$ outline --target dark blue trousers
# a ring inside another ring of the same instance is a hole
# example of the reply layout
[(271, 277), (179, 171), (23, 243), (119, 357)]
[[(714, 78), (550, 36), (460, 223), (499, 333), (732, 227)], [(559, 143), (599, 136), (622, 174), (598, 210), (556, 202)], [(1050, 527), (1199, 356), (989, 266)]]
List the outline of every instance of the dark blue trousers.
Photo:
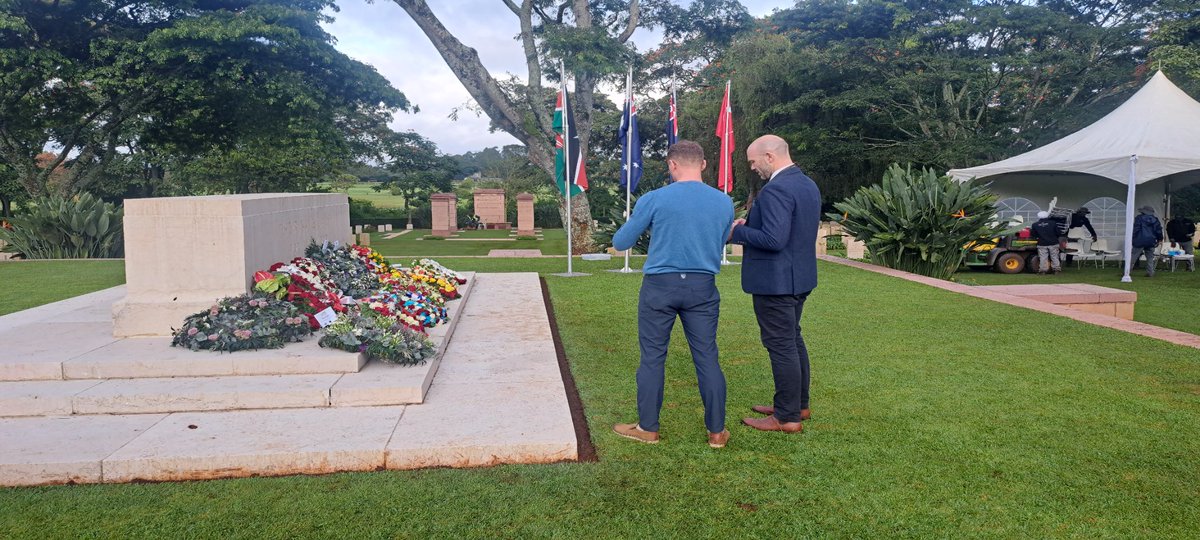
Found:
[(638, 311), (638, 330), (641, 359), (636, 375), (639, 424), (643, 430), (658, 431), (660, 410), (663, 402), (666, 357), (672, 330), (676, 317), (680, 319), (690, 348), (697, 375), (700, 394), (705, 410), (705, 424), (709, 432), (718, 433), (724, 430), (726, 395), (726, 381), (718, 361), (718, 350), (716, 342), (720, 297), (715, 284), (715, 275), (700, 273), (645, 274), (640, 291)]
[(800, 295), (753, 295), (753, 306), (760, 329), (761, 340), (770, 357), (775, 386), (774, 402), (775, 416), (782, 422), (800, 422), (800, 411), (809, 407), (810, 370), (808, 353), (801, 333), (800, 322), (803, 309), (808, 293)]

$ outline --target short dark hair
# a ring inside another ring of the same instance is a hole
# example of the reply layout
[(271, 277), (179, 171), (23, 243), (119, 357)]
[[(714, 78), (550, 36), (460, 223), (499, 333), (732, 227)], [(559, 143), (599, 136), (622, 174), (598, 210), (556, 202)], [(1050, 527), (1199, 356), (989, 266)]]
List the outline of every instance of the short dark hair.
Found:
[(673, 160), (679, 163), (686, 163), (696, 165), (701, 165), (705, 160), (703, 148), (698, 143), (687, 140), (679, 140), (669, 147), (666, 158), (668, 161)]

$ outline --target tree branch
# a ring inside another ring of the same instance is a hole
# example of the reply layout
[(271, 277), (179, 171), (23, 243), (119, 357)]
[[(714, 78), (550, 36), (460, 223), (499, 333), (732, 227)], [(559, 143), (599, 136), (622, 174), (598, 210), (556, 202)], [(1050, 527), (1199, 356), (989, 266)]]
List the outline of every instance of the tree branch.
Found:
[(520, 10), (511, 0), (502, 0), (505, 5), (515, 14), (519, 16), (521, 15)]
[(538, 128), (547, 139), (553, 139), (552, 121), (543, 96), (541, 82), (542, 76), (536, 43), (533, 33), (532, 20), (533, 0), (523, 0), (519, 15), (522, 40), (527, 64), (528, 73), (526, 99), (528, 105), (532, 111)]
[(640, 7), (639, 0), (632, 0), (630, 4), (630, 9), (629, 18), (625, 30), (616, 39), (621, 43), (625, 43), (631, 37), (638, 25), (640, 16)]

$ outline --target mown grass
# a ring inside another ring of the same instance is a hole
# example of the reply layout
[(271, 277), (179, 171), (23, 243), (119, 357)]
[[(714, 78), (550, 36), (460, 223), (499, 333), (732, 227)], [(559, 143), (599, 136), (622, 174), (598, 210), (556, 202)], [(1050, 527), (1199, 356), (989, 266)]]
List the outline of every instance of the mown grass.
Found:
[(123, 260), (106, 260), (48, 261), (35, 260), (31, 261), (0, 261), (0, 315), (6, 314), (121, 284), (125, 281)]
[(1138, 292), (1138, 298), (1135, 306), (1134, 319), (1141, 322), (1200, 335), (1200, 276), (1200, 272), (1187, 272), (1185, 264), (1179, 264), (1175, 272), (1169, 272), (1161, 263), (1154, 278), (1145, 277), (1144, 269), (1131, 271), (1132, 283), (1121, 283), (1123, 269), (1110, 263), (1106, 268), (1084, 267), (1063, 264), (1064, 271), (1057, 275), (1040, 275), (1028, 273), (1010, 275), (981, 271), (963, 271), (956, 274), (955, 280), (966, 284), (995, 285), (1041, 283), (1085, 283)]
[[(722, 451), (707, 448), (693, 369), (678, 328), (671, 346), (660, 445), (642, 445), (611, 434), (611, 423), (634, 420), (637, 276), (602, 272), (621, 264), (615, 260), (604, 263), (576, 262), (576, 269), (594, 273), (586, 278), (547, 277), (564, 344), (601, 460), (596, 463), (365, 473), (181, 483), (0, 489), (0, 530), (11, 537), (382, 538), (770, 537), (1194, 538), (1200, 515), (1200, 382), (1200, 351), (822, 262), (821, 284), (807, 305), (803, 324), (813, 359), (813, 417), (802, 436), (755, 432), (735, 423), (751, 404), (769, 402), (772, 391), (769, 363), (759, 344), (749, 298), (739, 291), (739, 267), (728, 267), (718, 280), (723, 297), (719, 342), (729, 388), (730, 445)], [(563, 260), (441, 259), (446, 265), (464, 270), (560, 272)]]
[(430, 236), (431, 229), (416, 229), (406, 234), (389, 239), (383, 238), (390, 233), (371, 233), (371, 247), (387, 257), (407, 257), (486, 256), (492, 250), (531, 249), (539, 249), (543, 255), (563, 255), (567, 252), (565, 231), (561, 229), (547, 229), (543, 231), (543, 239), (521, 238), (506, 239), (510, 237), (510, 231), (494, 230), (469, 230), (459, 231), (456, 238), (444, 239)]
[[(389, 190), (376, 191), (373, 187), (377, 185), (376, 183), (364, 182), (356, 184), (345, 190), (333, 190), (339, 193), (345, 193), (350, 197), (356, 200), (368, 201), (380, 208), (391, 209), (399, 209), (404, 208), (404, 197), (392, 194)], [(327, 183), (321, 187), (329, 187)]]

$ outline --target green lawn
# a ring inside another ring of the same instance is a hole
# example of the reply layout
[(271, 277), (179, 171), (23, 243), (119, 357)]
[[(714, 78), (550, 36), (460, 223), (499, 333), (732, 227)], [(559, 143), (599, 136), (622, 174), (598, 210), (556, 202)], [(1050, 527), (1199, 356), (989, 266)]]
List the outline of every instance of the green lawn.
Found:
[(9, 313), (122, 284), (125, 280), (123, 260), (36, 261), (0, 261), (0, 316)]
[[(602, 272), (621, 264), (576, 262), (587, 278), (547, 277), (563, 338), (601, 461), (595, 463), (364, 473), (181, 483), (52, 487), (0, 490), (0, 536), (36, 538), (94, 537), (205, 538), (531, 538), (630, 537), (797, 538), (801, 537), (1194, 538), (1200, 518), (1200, 351), (956, 294), (834, 264), (820, 264), (821, 285), (811, 298), (803, 320), (814, 366), (813, 417), (802, 436), (754, 432), (735, 423), (751, 404), (769, 402), (772, 391), (769, 363), (759, 345), (749, 298), (739, 291), (739, 267), (729, 267), (719, 278), (723, 299), (719, 340), (728, 381), (731, 442), (723, 451), (707, 448), (693, 369), (679, 330), (671, 346), (660, 445), (642, 445), (611, 434), (612, 423), (634, 420), (637, 276)], [(562, 272), (562, 259), (441, 259), (451, 268), (486, 271)], [(75, 277), (64, 272), (53, 283)]]
[[(334, 192), (341, 193), (346, 193), (350, 197), (356, 200), (362, 200), (372, 202), (376, 207), (383, 208), (394, 208), (398, 209), (404, 207), (404, 197), (391, 194), (389, 190), (377, 191), (373, 190), (374, 183), (360, 183), (351, 187), (347, 190), (334, 190)], [(323, 187), (329, 187), (325, 183)]]
[(1132, 283), (1120, 283), (1123, 270), (1110, 263), (1107, 268), (1083, 267), (1077, 269), (1074, 265), (1064, 265), (1064, 271), (1057, 275), (1041, 275), (1026, 273), (1011, 275), (981, 271), (962, 271), (955, 275), (956, 281), (974, 285), (993, 285), (1043, 283), (1086, 283), (1119, 289), (1135, 291), (1138, 295), (1134, 317), (1138, 321), (1200, 335), (1200, 276), (1200, 272), (1187, 272), (1185, 264), (1178, 265), (1176, 272), (1169, 272), (1160, 264), (1154, 278), (1146, 278), (1144, 269), (1131, 271)]
[(566, 253), (566, 237), (564, 229), (546, 229), (543, 233), (543, 240), (529, 239), (521, 239), (503, 240), (509, 238), (510, 232), (499, 230), (479, 230), (459, 231), (457, 239), (443, 239), (430, 236), (431, 229), (417, 229), (406, 234), (390, 239), (383, 239), (388, 233), (371, 233), (371, 247), (386, 256), (403, 258), (417, 256), (441, 257), (452, 256), (485, 256), (493, 249), (540, 249), (543, 255), (562, 255)]

